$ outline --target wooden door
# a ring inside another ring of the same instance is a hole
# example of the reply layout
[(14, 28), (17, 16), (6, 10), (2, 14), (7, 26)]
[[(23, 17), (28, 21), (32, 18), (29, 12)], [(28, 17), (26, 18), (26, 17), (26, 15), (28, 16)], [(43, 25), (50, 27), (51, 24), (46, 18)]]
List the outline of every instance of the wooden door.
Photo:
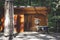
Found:
[(32, 22), (31, 17), (32, 19), (31, 15), (25, 14), (24, 17), (24, 30), (26, 31), (30, 31), (30, 27), (32, 26)]

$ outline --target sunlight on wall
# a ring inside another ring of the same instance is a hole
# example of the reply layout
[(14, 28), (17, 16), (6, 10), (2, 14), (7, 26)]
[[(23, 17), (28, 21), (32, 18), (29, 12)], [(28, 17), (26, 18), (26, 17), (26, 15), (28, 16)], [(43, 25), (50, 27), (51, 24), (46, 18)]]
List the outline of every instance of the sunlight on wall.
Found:
[(20, 15), (21, 17), (21, 21), (19, 22), (24, 22), (24, 15)]
[(24, 32), (24, 15), (20, 15), (21, 19), (20, 20), (21, 23), (20, 28), (20, 32)]
[(1, 18), (1, 23), (0, 28), (0, 32), (3, 30), (4, 26), (4, 18)]
[(1, 21), (2, 23), (4, 20), (4, 18), (2, 18)]
[(17, 23), (17, 14), (15, 14), (14, 17), (14, 33), (17, 33), (16, 28), (16, 26), (15, 26)]
[(2, 26), (0, 26), (0, 33), (3, 29)]

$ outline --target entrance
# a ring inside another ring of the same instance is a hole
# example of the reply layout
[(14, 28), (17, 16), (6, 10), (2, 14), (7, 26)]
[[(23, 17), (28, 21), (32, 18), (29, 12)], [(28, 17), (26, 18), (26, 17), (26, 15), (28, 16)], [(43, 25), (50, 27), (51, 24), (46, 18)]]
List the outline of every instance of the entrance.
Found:
[(25, 14), (24, 17), (24, 31), (38, 31), (38, 27), (47, 25), (46, 19), (44, 15), (40, 14)]
[(32, 26), (32, 15), (25, 14), (24, 17), (24, 31), (32, 31), (30, 29)]

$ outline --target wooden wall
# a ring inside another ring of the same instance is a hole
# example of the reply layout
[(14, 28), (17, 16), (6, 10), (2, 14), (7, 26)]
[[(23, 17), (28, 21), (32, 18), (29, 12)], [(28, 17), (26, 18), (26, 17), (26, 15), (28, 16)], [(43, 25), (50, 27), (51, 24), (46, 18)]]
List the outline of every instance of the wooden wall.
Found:
[(24, 15), (24, 29), (25, 31), (29, 31), (34, 27), (35, 29), (35, 25), (34, 20), (36, 19), (33, 19), (37, 17), (36, 16), (40, 19), (40, 21), (39, 25), (42, 26), (47, 26), (48, 21), (47, 23), (48, 17), (47, 18), (48, 12), (46, 7), (45, 7), (27, 7), (23, 8), (16, 8), (15, 10), (15, 14), (20, 15)]

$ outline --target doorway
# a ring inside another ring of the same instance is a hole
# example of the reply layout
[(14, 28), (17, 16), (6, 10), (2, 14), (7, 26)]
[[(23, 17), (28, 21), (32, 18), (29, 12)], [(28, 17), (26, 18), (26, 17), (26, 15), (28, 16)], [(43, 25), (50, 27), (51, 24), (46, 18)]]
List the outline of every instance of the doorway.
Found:
[[(24, 17), (24, 31), (37, 31), (37, 26), (36, 28), (37, 25), (40, 26), (45, 26), (47, 24), (46, 19), (44, 15), (39, 14), (35, 15), (37, 14), (25, 14)], [(35, 22), (35, 20), (36, 20), (36, 21)], [(36, 24), (36, 23), (37, 23), (38, 24)]]
[[(45, 16), (41, 14), (36, 14), (38, 15), (34, 14), (25, 14), (21, 15), (22, 14), (18, 15), (17, 14), (17, 18), (16, 22), (17, 20), (16, 24), (17, 22), (16, 26), (17, 30), (16, 28), (17, 32), (28, 32), (31, 31), (29, 32), (33, 31), (37, 31), (37, 25), (40, 27), (41, 26), (45, 26), (47, 24)], [(36, 23), (37, 23), (38, 24), (36, 24)]]

